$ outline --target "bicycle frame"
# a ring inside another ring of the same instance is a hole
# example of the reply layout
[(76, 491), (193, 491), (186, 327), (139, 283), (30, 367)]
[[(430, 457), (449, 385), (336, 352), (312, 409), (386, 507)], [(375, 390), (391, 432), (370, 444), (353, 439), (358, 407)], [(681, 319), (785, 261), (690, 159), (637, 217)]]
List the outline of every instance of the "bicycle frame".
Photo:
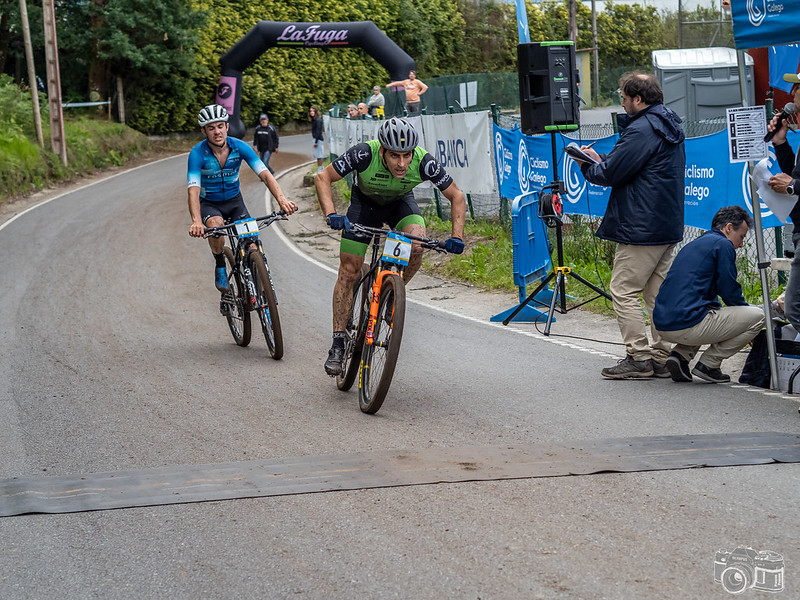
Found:
[[(260, 252), (266, 264), (268, 264), (261, 240), (258, 234), (259, 230), (269, 226), (277, 219), (286, 219), (284, 211), (277, 211), (269, 215), (253, 219), (257, 224), (257, 229), (250, 228), (247, 232), (237, 234), (237, 222), (227, 223), (221, 227), (206, 228), (206, 236), (219, 236), (223, 235), (227, 237), (229, 246), (234, 253), (235, 261), (234, 269), (241, 274), (247, 293), (246, 308), (249, 312), (259, 307), (255, 306), (257, 293), (247, 258), (251, 252)], [(276, 298), (278, 298), (270, 274), (269, 283)], [(233, 271), (229, 275), (229, 282), (235, 275)], [(256, 248), (250, 248), (253, 244)]]
[[(384, 278), (388, 275), (397, 274), (402, 278), (405, 268), (397, 265), (393, 265), (390, 267), (381, 269), (376, 273), (372, 284), (370, 306), (368, 316), (365, 340), (365, 345), (372, 345), (374, 340), (374, 332), (375, 326), (378, 316), (380, 293)], [(373, 243), (374, 253), (377, 254), (378, 244)], [(380, 261), (380, 265), (385, 265), (385, 261)]]
[(406, 291), (403, 276), (411, 259), (412, 240), (423, 248), (444, 251), (444, 242), (419, 237), (394, 230), (368, 227), (353, 223), (350, 231), (372, 245), (371, 261), (362, 265), (360, 278), (352, 285), (353, 303), (346, 328), (345, 360), (342, 371), (337, 378), (337, 387), (343, 391), (349, 390), (358, 376), (359, 406), (363, 413), (373, 414), (379, 410), (388, 392), (396, 365), (404, 329), (406, 305)]
[(366, 326), (365, 345), (372, 345), (374, 341), (374, 330), (378, 315), (380, 294), (385, 276), (398, 275), (402, 278), (406, 268), (405, 264), (400, 264), (379, 258), (381, 238), (394, 234), (406, 239), (422, 242), (423, 247), (435, 249), (443, 249), (444, 242), (419, 237), (392, 229), (386, 230), (367, 227), (356, 224), (352, 224), (353, 229), (358, 233), (369, 235), (371, 239), (372, 249), (372, 257), (366, 278), (372, 277), (370, 303)]

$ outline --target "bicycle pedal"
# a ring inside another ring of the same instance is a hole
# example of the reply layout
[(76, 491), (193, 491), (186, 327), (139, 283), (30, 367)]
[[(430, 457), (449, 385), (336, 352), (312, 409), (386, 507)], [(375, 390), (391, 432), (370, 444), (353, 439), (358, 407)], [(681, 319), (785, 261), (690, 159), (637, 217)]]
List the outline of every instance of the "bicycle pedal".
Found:
[(219, 310), (222, 315), (227, 317), (229, 316), (233, 316), (233, 307), (228, 303), (223, 300), (219, 302), (220, 304)]

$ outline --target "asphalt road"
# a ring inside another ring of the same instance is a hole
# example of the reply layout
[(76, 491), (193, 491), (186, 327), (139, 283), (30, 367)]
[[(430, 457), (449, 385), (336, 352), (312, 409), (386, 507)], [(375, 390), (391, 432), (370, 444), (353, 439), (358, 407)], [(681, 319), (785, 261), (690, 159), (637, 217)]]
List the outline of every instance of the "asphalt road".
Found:
[[(505, 328), (412, 302), (409, 306), (400, 360), (388, 401), (375, 417), (359, 413), (355, 392), (340, 393), (321, 367), (329, 346), (332, 273), (301, 255), (272, 230), (263, 235), (278, 292), (287, 354), (274, 362), (255, 333), (249, 348), (236, 347), (218, 310), (207, 243), (187, 236), (184, 156), (121, 173), (26, 212), (0, 231), (0, 424), (0, 478), (22, 478), (293, 457), (394, 450), (439, 451), (444, 448), (550, 445), (620, 437), (798, 431), (797, 404), (792, 400), (735, 386), (679, 385), (669, 381), (611, 382), (598, 377), (607, 356), (542, 339), (521, 326)], [(767, 465), (422, 485), (49, 515), (35, 514), (0, 519), (0, 598), (689, 598), (728, 597), (712, 577), (715, 552), (741, 545), (780, 553), (786, 561), (784, 593), (769, 597), (800, 597), (800, 524), (794, 504), (800, 491), (800, 465)], [(264, 212), (263, 186), (245, 175), (245, 194), (252, 213)]]

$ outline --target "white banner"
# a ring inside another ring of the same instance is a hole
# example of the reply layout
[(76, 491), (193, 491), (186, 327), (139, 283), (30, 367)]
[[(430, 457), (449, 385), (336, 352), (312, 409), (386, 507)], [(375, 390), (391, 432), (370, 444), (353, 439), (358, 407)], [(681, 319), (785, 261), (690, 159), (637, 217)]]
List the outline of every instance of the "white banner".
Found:
[[(417, 116), (407, 118), (420, 134), (420, 144), (442, 164), (464, 193), (477, 194), (488, 194), (497, 193), (494, 171), (491, 164), (489, 136), (490, 123), (488, 111), (441, 115)], [(330, 153), (340, 155), (355, 144), (376, 138), (378, 128), (382, 121), (341, 119), (323, 115)]]
[(479, 194), (490, 194), (496, 192), (495, 177), (491, 163), (490, 148), (490, 121), (488, 111), (480, 111), (421, 117), (424, 133), (425, 143), (424, 148), (434, 156), (444, 167), (464, 193)]
[(356, 119), (355, 120), (335, 118), (325, 115), (324, 120), (327, 136), (329, 141), (330, 153), (338, 156), (354, 145), (376, 138), (380, 121)]

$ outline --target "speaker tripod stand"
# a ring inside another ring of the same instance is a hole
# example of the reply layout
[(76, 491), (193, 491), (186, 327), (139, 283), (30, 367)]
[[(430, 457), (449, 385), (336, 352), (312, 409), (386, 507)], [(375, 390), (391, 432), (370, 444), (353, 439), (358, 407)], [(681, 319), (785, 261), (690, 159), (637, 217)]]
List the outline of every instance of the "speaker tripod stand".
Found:
[[(564, 264), (563, 241), (561, 211), (555, 207), (561, 203), (554, 202), (558, 193), (565, 193), (564, 181), (558, 181), (544, 187), (542, 191), (549, 189), (555, 192), (551, 194), (540, 194), (539, 211), (539, 217), (543, 219), (548, 227), (555, 228), (556, 238), (557, 264), (544, 280), (527, 297), (502, 323), (506, 326), (528, 303), (533, 302), (545, 306), (541, 301), (535, 299), (536, 295), (555, 279), (555, 283), (544, 331), (544, 335), (549, 336), (557, 302), (560, 300), (558, 312), (564, 314), (602, 296), (610, 300), (610, 295), (582, 277)], [(596, 295), (574, 306), (568, 308), (566, 304), (566, 279), (568, 275), (597, 293)]]

